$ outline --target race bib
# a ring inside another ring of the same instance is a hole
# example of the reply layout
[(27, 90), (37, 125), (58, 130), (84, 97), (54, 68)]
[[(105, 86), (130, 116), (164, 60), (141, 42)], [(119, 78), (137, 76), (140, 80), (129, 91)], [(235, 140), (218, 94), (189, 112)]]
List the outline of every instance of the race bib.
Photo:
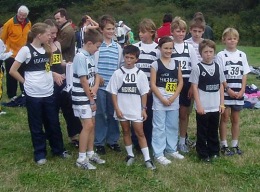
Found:
[(228, 74), (231, 76), (237, 76), (241, 75), (241, 71), (239, 65), (232, 65), (234, 66), (230, 66), (228, 70)]
[(166, 93), (173, 94), (176, 92), (177, 87), (177, 83), (175, 82), (167, 82), (165, 88)]
[(61, 54), (53, 54), (52, 57), (52, 64), (61, 64)]

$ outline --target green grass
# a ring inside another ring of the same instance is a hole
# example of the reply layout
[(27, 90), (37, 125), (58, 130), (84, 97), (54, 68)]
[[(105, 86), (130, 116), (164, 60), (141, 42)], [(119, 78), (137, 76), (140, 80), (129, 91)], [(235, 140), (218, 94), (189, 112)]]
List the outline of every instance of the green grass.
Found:
[[(25, 108), (9, 108), (3, 107), (7, 114), (0, 116), (0, 191), (30, 191), (34, 192), (41, 191), (74, 191), (78, 192), (83, 191), (115, 191), (119, 192), (124, 191), (187, 191), (225, 191), (229, 192), (234, 191), (260, 191), (259, 179), (260, 177), (260, 139), (259, 122), (260, 110), (254, 109), (244, 109), (241, 113), (241, 127), (240, 146), (245, 152), (242, 156), (226, 157), (222, 157), (211, 164), (205, 164), (199, 161), (194, 150), (189, 153), (183, 161), (173, 160), (172, 164), (166, 167), (161, 166), (157, 164), (157, 170), (153, 172), (146, 169), (143, 164), (143, 159), (141, 154), (137, 154), (137, 159), (134, 165), (130, 167), (125, 167), (124, 158), (126, 154), (124, 150), (119, 153), (113, 152), (107, 149), (108, 154), (102, 157), (108, 162), (104, 165), (98, 165), (97, 170), (91, 171), (78, 169), (75, 165), (77, 157), (77, 150), (68, 144), (67, 135), (63, 118), (60, 115), (62, 126), (65, 146), (72, 154), (72, 158), (65, 160), (50, 156), (50, 149), (48, 148), (47, 164), (43, 166), (37, 166), (33, 161), (33, 153), (30, 135)], [(252, 47), (241, 47), (247, 54), (249, 62), (259, 67), (260, 48)], [(195, 135), (195, 117), (193, 112), (190, 119), (189, 132), (191, 136)], [(255, 75), (248, 75), (248, 84), (254, 83), (260, 88), (260, 80), (256, 80)], [(5, 93), (2, 101), (7, 101)], [(120, 144), (123, 148), (122, 140), (120, 140)]]

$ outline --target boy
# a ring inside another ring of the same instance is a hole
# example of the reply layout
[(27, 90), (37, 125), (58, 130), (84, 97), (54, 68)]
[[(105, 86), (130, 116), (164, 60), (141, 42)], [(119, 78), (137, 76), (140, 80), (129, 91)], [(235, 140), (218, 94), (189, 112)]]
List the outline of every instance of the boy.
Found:
[(197, 137), (196, 150), (200, 159), (206, 162), (210, 162), (212, 158), (217, 158), (219, 155), (219, 142), (218, 133), (219, 117), (219, 113), (223, 113), (225, 109), (224, 104), (224, 89), (222, 84), (225, 80), (224, 74), (221, 68), (213, 61), (215, 53), (216, 47), (215, 43), (210, 40), (203, 40), (199, 45), (199, 51), (203, 60), (194, 67), (191, 73), (189, 81), (192, 83), (192, 87), (195, 101), (196, 116), (197, 126)]
[[(2, 82), (4, 75), (4, 70), (3, 61), (10, 57), (13, 54), (12, 51), (10, 51), (6, 53), (5, 54), (6, 48), (6, 47), (2, 40), (0, 38), (0, 99), (1, 101), (3, 91), (3, 87)], [(0, 22), (0, 35), (1, 37), (3, 26)], [(0, 104), (0, 115), (5, 114), (7, 113), (3, 111), (2, 112), (1, 106)]]
[(79, 155), (75, 165), (84, 169), (96, 169), (96, 167), (89, 162), (92, 161), (98, 164), (102, 164), (106, 162), (99, 157), (93, 150), (94, 144), (94, 128), (95, 120), (94, 118), (97, 106), (95, 101), (96, 97), (96, 92), (98, 88), (99, 84), (99, 77), (96, 73), (96, 67), (94, 63), (92, 55), (97, 51), (100, 46), (103, 39), (101, 34), (97, 30), (89, 29), (85, 34), (84, 39), (84, 43), (83, 47), (80, 51), (75, 57), (73, 61), (73, 79), (72, 96), (72, 100), (73, 108), (75, 116), (80, 118), (83, 127), (80, 133), (79, 138)]
[(190, 28), (189, 28), (191, 36), (189, 39), (185, 40), (185, 41), (193, 46), (195, 50), (199, 61), (203, 60), (202, 59), (199, 52), (198, 47), (199, 47), (199, 43), (203, 40), (202, 36), (205, 30), (206, 23), (205, 22), (202, 17), (195, 17), (197, 18), (193, 18), (190, 23)]
[(100, 47), (98, 52), (95, 53), (95, 62), (98, 68), (98, 72), (101, 77), (101, 84), (98, 90), (97, 95), (97, 107), (95, 133), (95, 142), (96, 152), (99, 154), (105, 154), (105, 143), (107, 143), (108, 147), (113, 150), (117, 152), (121, 151), (118, 141), (120, 136), (120, 133), (118, 123), (113, 117), (113, 112), (114, 112), (111, 95), (110, 93), (106, 91), (106, 87), (114, 71), (119, 68), (122, 62), (122, 49), (118, 43), (113, 40), (115, 29), (115, 22), (114, 18), (108, 15), (103, 15), (99, 20), (99, 25), (104, 39)]
[(178, 145), (178, 150), (182, 153), (188, 153), (189, 151), (188, 147), (185, 142), (186, 138), (188, 124), (189, 114), (189, 108), (191, 104), (192, 91), (190, 88), (190, 84), (189, 79), (192, 68), (196, 66), (198, 62), (199, 62), (195, 51), (192, 45), (191, 45), (186, 42), (184, 42), (184, 38), (186, 34), (187, 27), (186, 22), (179, 17), (175, 17), (171, 25), (171, 30), (174, 40), (174, 47), (172, 55), (172, 58), (181, 65), (183, 81), (183, 87), (180, 94), (179, 101), (180, 106), (179, 113), (180, 138)]
[[(239, 117), (240, 112), (243, 108), (244, 102), (244, 94), (246, 85), (247, 75), (250, 71), (249, 64), (248, 66), (247, 58), (245, 53), (237, 49), (237, 45), (239, 40), (239, 34), (237, 30), (233, 28), (228, 28), (223, 31), (222, 40), (226, 47), (224, 50), (218, 53), (216, 59), (217, 63), (221, 66), (224, 72), (226, 78), (224, 98), (225, 98), (224, 103), (226, 107), (225, 113), (221, 115), (220, 130), (221, 148), (221, 152), (225, 155), (229, 156), (235, 154), (243, 154), (238, 145), (239, 131)], [(231, 134), (232, 132), (231, 151), (228, 147), (227, 140), (227, 124), (230, 117), (231, 121)]]
[(135, 66), (136, 61), (137, 62), (140, 52), (137, 46), (129, 45), (124, 48), (123, 52), (124, 60), (125, 61), (124, 65), (114, 72), (111, 78), (107, 87), (107, 91), (108, 91), (112, 94), (112, 98), (115, 111), (114, 115), (120, 122), (121, 126), (123, 130), (123, 137), (125, 146), (127, 153), (126, 162), (129, 167), (134, 161), (134, 156), (132, 147), (132, 143), (130, 133), (130, 121), (132, 125), (138, 139), (139, 144), (144, 157), (145, 164), (148, 169), (155, 169), (154, 165), (150, 158), (149, 151), (146, 140), (143, 130), (143, 121), (147, 120), (146, 108), (147, 94), (149, 91), (149, 86), (147, 78), (143, 71), (142, 71)]
[[(138, 60), (136, 64), (136, 66), (140, 69), (147, 75), (148, 81), (150, 84), (150, 68), (152, 63), (158, 59), (160, 54), (158, 49), (158, 45), (153, 40), (155, 37), (156, 30), (156, 26), (152, 20), (150, 19), (144, 19), (140, 22), (139, 27), (139, 36), (141, 41), (138, 42), (133, 45), (137, 47), (138, 47), (140, 51), (140, 55)], [(152, 111), (153, 98), (150, 90), (147, 96), (147, 115), (148, 115), (147, 119), (144, 123), (144, 132), (147, 142), (149, 148), (151, 148), (152, 129), (152, 125), (153, 109)], [(137, 139), (132, 128), (132, 140), (136, 149), (140, 150)]]

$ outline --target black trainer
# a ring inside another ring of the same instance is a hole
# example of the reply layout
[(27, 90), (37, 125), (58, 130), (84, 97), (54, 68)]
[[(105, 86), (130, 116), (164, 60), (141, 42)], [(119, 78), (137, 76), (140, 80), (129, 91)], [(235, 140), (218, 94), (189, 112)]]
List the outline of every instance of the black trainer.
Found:
[(223, 146), (221, 148), (221, 153), (226, 156), (233, 156), (234, 154), (235, 153), (228, 148), (229, 147)]
[(96, 149), (95, 150), (96, 153), (100, 155), (102, 155), (106, 154), (105, 147), (103, 146), (95, 146)]
[(237, 145), (236, 147), (232, 147), (231, 149), (234, 154), (242, 155), (243, 152), (241, 150)]
[(117, 152), (121, 152), (121, 149), (119, 145), (117, 144), (111, 144), (113, 145), (108, 144), (107, 146), (112, 150), (116, 151)]

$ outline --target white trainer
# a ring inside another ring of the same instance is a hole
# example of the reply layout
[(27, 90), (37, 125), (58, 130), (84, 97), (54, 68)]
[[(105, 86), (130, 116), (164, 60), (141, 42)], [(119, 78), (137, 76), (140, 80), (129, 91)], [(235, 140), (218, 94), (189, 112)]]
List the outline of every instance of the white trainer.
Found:
[(156, 158), (156, 161), (161, 164), (163, 165), (167, 165), (171, 163), (171, 161), (164, 156), (159, 156), (161, 157)]
[(176, 159), (180, 159), (180, 160), (185, 158), (183, 157), (185, 156), (181, 155), (177, 150), (176, 152), (170, 153), (168, 153), (168, 155)]

